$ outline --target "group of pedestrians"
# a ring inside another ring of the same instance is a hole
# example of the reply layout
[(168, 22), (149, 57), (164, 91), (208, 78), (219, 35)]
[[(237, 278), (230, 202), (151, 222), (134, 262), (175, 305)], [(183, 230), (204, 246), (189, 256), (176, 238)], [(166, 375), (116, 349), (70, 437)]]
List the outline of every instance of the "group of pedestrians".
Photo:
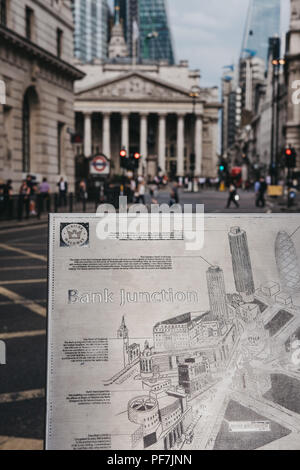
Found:
[[(12, 218), (14, 215), (14, 207), (17, 212), (18, 219), (22, 219), (25, 214), (26, 219), (31, 215), (36, 216), (45, 210), (49, 213), (51, 204), (51, 188), (46, 177), (44, 177), (40, 183), (29, 174), (28, 174), (22, 182), (16, 195), (13, 193), (13, 183), (11, 179), (7, 180), (7, 182), (0, 181), (0, 216), (8, 218)], [(62, 207), (67, 205), (67, 199), (68, 185), (62, 176), (57, 184), (58, 190), (58, 205)], [(16, 198), (16, 204), (13, 203)]]
[[(257, 180), (254, 186), (255, 196), (255, 204), (257, 208), (265, 208), (266, 204), (266, 200), (265, 198), (268, 188), (268, 184), (265, 178), (261, 176), (261, 178)], [(240, 206), (239, 202), (241, 197), (239, 196), (237, 186), (234, 181), (231, 181), (229, 188), (229, 194), (226, 209), (230, 209), (232, 202), (238, 209)]]

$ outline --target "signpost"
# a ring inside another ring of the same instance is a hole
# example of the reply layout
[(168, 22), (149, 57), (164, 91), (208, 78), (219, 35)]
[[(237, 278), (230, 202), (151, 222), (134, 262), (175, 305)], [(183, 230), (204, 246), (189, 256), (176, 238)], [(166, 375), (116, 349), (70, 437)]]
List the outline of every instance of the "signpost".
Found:
[(90, 162), (90, 175), (101, 176), (106, 176), (110, 174), (110, 162), (107, 157), (103, 154), (100, 154), (93, 157), (92, 158)]

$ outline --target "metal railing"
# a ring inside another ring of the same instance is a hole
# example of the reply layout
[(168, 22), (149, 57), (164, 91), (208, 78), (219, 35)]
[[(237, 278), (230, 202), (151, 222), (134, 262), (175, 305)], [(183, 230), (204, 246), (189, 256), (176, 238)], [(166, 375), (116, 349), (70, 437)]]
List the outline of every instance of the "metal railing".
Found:
[[(38, 194), (27, 197), (23, 195), (14, 195), (7, 198), (0, 196), (0, 221), (15, 220), (20, 220), (32, 218), (40, 218), (42, 214), (46, 214), (50, 212), (86, 212), (88, 201), (85, 199), (76, 197), (72, 192), (62, 196), (56, 193), (52, 194)], [(90, 203), (96, 205), (95, 200)]]

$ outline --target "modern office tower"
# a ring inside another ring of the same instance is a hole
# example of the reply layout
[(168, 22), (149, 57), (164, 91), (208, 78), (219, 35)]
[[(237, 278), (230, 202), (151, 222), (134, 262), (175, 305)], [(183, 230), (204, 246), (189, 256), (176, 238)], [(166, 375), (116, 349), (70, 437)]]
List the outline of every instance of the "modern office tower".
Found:
[(226, 299), (226, 293), (225, 286), (223, 270), (218, 266), (214, 266), (209, 268), (206, 274), (207, 278), (208, 293), (209, 295), (210, 309), (213, 316), (218, 320), (226, 322), (228, 319), (228, 313)]
[(89, 62), (96, 58), (101, 59), (105, 59), (107, 56), (108, 30), (108, 22), (109, 8), (106, 0), (71, 0), (75, 31), (74, 34), (74, 56), (84, 63)]
[(268, 56), (269, 38), (277, 35), (280, 36), (281, 18), (281, 0), (250, 0), (242, 49), (242, 53), (241, 58), (245, 58), (250, 53), (263, 60), (264, 60), (267, 65)]
[(241, 106), (242, 104), (241, 123), (242, 127), (250, 124), (256, 111), (257, 96), (258, 88), (264, 84), (265, 80), (265, 72), (266, 68), (264, 60), (255, 56), (242, 59), (240, 60), (239, 73), (239, 84), (241, 91)]
[(246, 301), (252, 301), (255, 291), (251, 262), (246, 232), (239, 227), (232, 227), (229, 233), (229, 241), (231, 253), (234, 278), (237, 292), (242, 295), (243, 299)]
[(278, 233), (275, 244), (275, 254), (277, 267), (282, 288), (288, 292), (293, 293), (300, 292), (300, 268), (299, 261), (295, 246), (293, 241), (290, 236), (285, 232), (283, 231)]
[(229, 66), (224, 73), (222, 79), (222, 153), (223, 157), (227, 158), (227, 152), (235, 142), (236, 133), (241, 124), (242, 108), (242, 90), (237, 83), (237, 69), (233, 66)]
[[(132, 57), (133, 53), (133, 24), (135, 20), (139, 25), (139, 0), (115, 0), (115, 7), (119, 6), (120, 10), (120, 20), (123, 27), (125, 38), (130, 57)], [(137, 54), (139, 57), (139, 44), (137, 44)]]
[(131, 57), (134, 53), (133, 40), (133, 24), (136, 20), (139, 30), (139, 36), (137, 50), (138, 57), (142, 60), (149, 60), (153, 61), (166, 60), (171, 66), (175, 61), (171, 33), (168, 18), (167, 0), (115, 0), (115, 5), (120, 7), (121, 22), (124, 26), (125, 37)]
[(158, 60), (165, 60), (170, 64), (174, 64), (175, 60), (174, 56), (171, 32), (168, 19), (167, 2), (166, 0), (140, 0), (139, 5), (139, 17), (140, 39), (140, 54), (143, 59)]

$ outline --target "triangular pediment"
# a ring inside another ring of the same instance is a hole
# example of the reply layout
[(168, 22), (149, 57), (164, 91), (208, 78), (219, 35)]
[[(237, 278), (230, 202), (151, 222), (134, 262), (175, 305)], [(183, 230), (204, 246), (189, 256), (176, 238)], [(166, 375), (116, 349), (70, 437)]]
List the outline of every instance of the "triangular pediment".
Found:
[(148, 76), (145, 74), (137, 72), (133, 72), (129, 74), (119, 76), (119, 77), (92, 85), (87, 88), (76, 93), (76, 98), (80, 100), (121, 100), (144, 100), (175, 101), (173, 100), (182, 101), (192, 100), (188, 90), (175, 86), (167, 82)]

